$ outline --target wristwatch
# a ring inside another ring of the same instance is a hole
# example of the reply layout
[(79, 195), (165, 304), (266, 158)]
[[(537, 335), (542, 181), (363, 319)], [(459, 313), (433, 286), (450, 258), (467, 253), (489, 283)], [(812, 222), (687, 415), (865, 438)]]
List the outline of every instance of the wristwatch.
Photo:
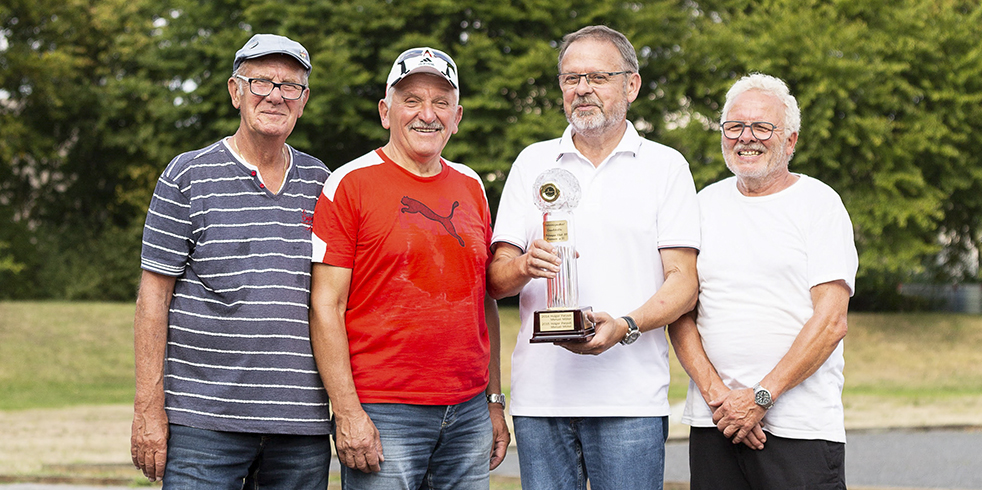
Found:
[(628, 326), (628, 330), (624, 338), (619, 342), (624, 345), (629, 345), (633, 343), (640, 337), (641, 333), (634, 319), (629, 316), (621, 316), (627, 322)]
[(488, 403), (498, 403), (502, 405), (502, 408), (504, 408), (506, 403), (504, 394), (487, 394), (486, 397)]
[(758, 382), (753, 387), (755, 403), (766, 410), (772, 409), (774, 402), (771, 393), (767, 389), (762, 387)]

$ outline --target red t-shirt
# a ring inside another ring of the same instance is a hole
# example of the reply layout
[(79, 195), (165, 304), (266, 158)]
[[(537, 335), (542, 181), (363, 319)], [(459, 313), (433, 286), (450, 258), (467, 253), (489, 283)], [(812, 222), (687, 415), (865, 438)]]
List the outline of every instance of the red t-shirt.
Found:
[(475, 172), (462, 165), (444, 161), (441, 173), (432, 177), (418, 177), (392, 162), (380, 149), (341, 167), (330, 176), (315, 207), (313, 235), (313, 261), (353, 269), (345, 319), (353, 378), (362, 403), (402, 403), (426, 405), (444, 405), (462, 403), (487, 388), (490, 347), (483, 306), (491, 230), (490, 212), (482, 184)]

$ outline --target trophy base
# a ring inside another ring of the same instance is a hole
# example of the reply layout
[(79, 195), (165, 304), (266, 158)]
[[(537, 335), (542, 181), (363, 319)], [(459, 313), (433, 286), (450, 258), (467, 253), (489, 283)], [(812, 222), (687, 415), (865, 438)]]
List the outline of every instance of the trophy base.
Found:
[(593, 323), (587, 319), (584, 313), (588, 311), (592, 311), (592, 307), (588, 306), (570, 309), (548, 309), (534, 312), (534, 328), (530, 343), (587, 342), (592, 338), (595, 332)]

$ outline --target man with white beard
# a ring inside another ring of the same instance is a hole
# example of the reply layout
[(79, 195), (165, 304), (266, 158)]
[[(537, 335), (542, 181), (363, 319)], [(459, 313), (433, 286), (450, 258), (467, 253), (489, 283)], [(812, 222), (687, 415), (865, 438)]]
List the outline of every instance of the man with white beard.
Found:
[(788, 171), (800, 128), (800, 110), (784, 82), (771, 76), (754, 73), (736, 82), (727, 94), (721, 121), (722, 150), (726, 165), (736, 175), (700, 190), (702, 245), (698, 259), (699, 307), (668, 327), (679, 360), (691, 377), (683, 420), (690, 426), (690, 469), (692, 490), (845, 489), (844, 465), (843, 378), (842, 340), (847, 330), (846, 315), (858, 265), (849, 215), (835, 191), (816, 179)]
[[(558, 78), (569, 125), (562, 137), (530, 145), (517, 158), (505, 184), (492, 241), (494, 256), (489, 269), (489, 292), (495, 299), (520, 294), (522, 324), (512, 361), (511, 394), (523, 489), (585, 489), (588, 481), (593, 489), (662, 489), (665, 443), (667, 432), (669, 369), (664, 327), (694, 306), (697, 289), (695, 262), (700, 240), (695, 189), (686, 159), (675, 150), (642, 138), (625, 116), (642, 87), (635, 50), (625, 36), (604, 26), (589, 26), (566, 36), (560, 49)], [(570, 171), (583, 191), (575, 211), (577, 265), (580, 303), (598, 312), (585, 315), (596, 324), (593, 338), (584, 343), (530, 344), (534, 311), (546, 309), (546, 282), (559, 271), (561, 261), (554, 246), (543, 239), (543, 215), (533, 203), (533, 186), (540, 173), (557, 168)]]

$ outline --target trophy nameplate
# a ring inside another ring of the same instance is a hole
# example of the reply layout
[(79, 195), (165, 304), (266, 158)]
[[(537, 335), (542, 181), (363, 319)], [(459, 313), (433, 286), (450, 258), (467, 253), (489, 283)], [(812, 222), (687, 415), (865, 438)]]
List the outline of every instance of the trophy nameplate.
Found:
[(585, 315), (592, 307), (578, 305), (578, 288), (572, 211), (578, 203), (580, 195), (580, 184), (571, 173), (563, 169), (555, 168), (542, 173), (537, 179), (533, 187), (533, 198), (537, 206), (543, 213), (543, 238), (554, 246), (561, 260), (560, 269), (555, 278), (547, 279), (547, 310), (534, 311), (533, 332), (529, 342), (535, 343), (550, 342), (587, 342), (595, 333), (593, 324)]

